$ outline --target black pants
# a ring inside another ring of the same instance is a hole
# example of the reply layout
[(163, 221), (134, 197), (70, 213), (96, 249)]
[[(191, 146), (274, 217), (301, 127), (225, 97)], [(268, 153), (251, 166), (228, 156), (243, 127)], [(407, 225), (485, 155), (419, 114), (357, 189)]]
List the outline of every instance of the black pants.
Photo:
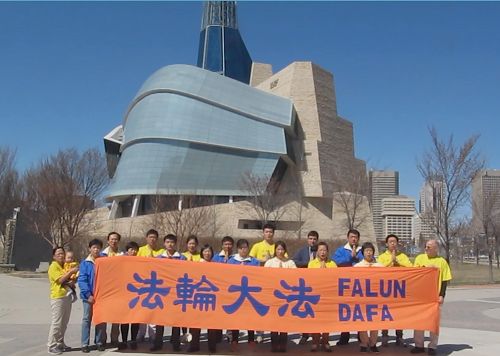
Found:
[(271, 350), (274, 351), (286, 351), (287, 344), (288, 340), (288, 334), (284, 332), (271, 332)]
[[(402, 339), (403, 337), (403, 330), (395, 330), (397, 340), (398, 339)], [(382, 330), (382, 337), (388, 337), (388, 330)]]
[[(125, 344), (128, 340), (128, 338), (129, 324), (122, 324), (120, 325), (122, 340)], [(131, 334), (131, 341), (136, 341), (138, 332), (139, 330), (139, 325), (141, 324), (132, 323), (134, 324), (130, 324)]]
[[(173, 345), (174, 352), (175, 351), (179, 351), (180, 349), (180, 334), (181, 328), (179, 327), (172, 327), (172, 334), (170, 340), (170, 341)], [(158, 325), (156, 325), (156, 328), (154, 344), (155, 347), (162, 347), (163, 343), (164, 326)]]
[[(189, 331), (192, 335), (192, 339), (189, 350), (191, 352), (200, 350), (200, 337), (201, 329), (195, 328), (190, 328)], [(217, 336), (220, 331), (221, 330), (209, 329), (207, 330), (208, 338), (208, 345), (209, 351), (212, 353), (216, 353)]]

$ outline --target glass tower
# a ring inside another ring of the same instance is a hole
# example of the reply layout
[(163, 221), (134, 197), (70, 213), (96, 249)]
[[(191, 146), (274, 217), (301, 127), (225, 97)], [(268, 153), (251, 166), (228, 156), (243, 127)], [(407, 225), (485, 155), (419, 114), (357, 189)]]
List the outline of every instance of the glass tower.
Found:
[(198, 67), (215, 72), (247, 84), (249, 83), (250, 79), (252, 61), (250, 56), (242, 39), (238, 29), (236, 13), (236, 5), (234, 1), (206, 1), (204, 5), (200, 37), (198, 57)]

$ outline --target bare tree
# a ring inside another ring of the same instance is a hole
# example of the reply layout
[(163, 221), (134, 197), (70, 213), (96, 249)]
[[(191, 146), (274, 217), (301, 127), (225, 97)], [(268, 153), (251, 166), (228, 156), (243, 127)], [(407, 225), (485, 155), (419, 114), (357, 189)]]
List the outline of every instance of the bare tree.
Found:
[(66, 246), (79, 237), (91, 226), (92, 222), (87, 215), (94, 207), (97, 200), (107, 185), (108, 181), (105, 160), (99, 151), (95, 149), (90, 149), (80, 154), (77, 150), (73, 149), (61, 150), (56, 154), (44, 159), (37, 165), (26, 172), (24, 179), (26, 216), (33, 231), (53, 245)]
[(249, 172), (245, 172), (242, 176), (240, 183), (242, 190), (246, 191), (250, 211), (252, 212), (256, 219), (260, 221), (262, 225), (269, 222), (276, 223), (280, 221), (286, 212), (286, 205), (290, 200), (291, 196), (290, 192), (284, 192), (279, 181), (266, 175), (262, 176), (255, 175)]
[(357, 229), (364, 224), (371, 214), (370, 210), (366, 207), (367, 198), (369, 191), (368, 179), (364, 170), (357, 171), (355, 170), (342, 170), (342, 175), (338, 175), (334, 178), (335, 184), (335, 192), (333, 198), (334, 202), (339, 206), (341, 211), (345, 214), (345, 229)]
[(447, 260), (450, 261), (450, 249), (453, 237), (451, 232), (457, 221), (458, 210), (468, 201), (470, 194), (470, 186), (472, 181), (476, 175), (484, 166), (484, 161), (476, 151), (475, 148), (479, 136), (474, 135), (466, 139), (464, 143), (459, 146), (455, 143), (452, 135), (445, 139), (440, 138), (436, 129), (432, 126), (429, 130), (431, 138), (431, 148), (425, 152), (417, 163), (417, 168), (426, 182), (439, 182), (442, 184), (443, 194), (440, 194), (438, 205), (439, 214), (434, 221), (434, 226), (439, 239), (445, 251)]
[(12, 217), (13, 210), (20, 205), (21, 195), (20, 191), (21, 191), (19, 182), (18, 173), (15, 167), (15, 160), (16, 152), (8, 147), (0, 147), (0, 245), (3, 247), (5, 243), (5, 235), (6, 221)]
[(215, 237), (217, 233), (219, 224), (217, 220), (216, 207), (214, 203), (214, 197), (210, 196), (188, 195), (163, 195), (157, 194), (151, 199), (152, 211), (147, 220), (148, 227), (174, 234), (181, 240), (185, 239), (191, 235), (211, 237)]

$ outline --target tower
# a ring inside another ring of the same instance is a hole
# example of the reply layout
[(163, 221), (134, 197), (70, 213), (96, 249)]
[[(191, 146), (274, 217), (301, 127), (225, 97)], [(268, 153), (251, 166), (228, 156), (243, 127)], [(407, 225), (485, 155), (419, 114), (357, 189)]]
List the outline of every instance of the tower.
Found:
[(249, 84), (251, 71), (252, 61), (239, 32), (238, 27), (236, 13), (236, 5), (234, 1), (208, 1), (204, 3), (204, 11), (202, 19), (197, 66), (204, 69), (209, 70), (234, 79), (244, 83)]

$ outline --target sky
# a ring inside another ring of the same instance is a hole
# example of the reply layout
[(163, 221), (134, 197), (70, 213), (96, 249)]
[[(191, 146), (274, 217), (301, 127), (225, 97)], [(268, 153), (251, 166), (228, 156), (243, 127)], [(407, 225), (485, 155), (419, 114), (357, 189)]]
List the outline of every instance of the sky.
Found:
[[(275, 73), (294, 61), (311, 61), (334, 74), (338, 114), (354, 123), (355, 156), (367, 161), (368, 168), (397, 170), (400, 174), (400, 193), (417, 199), (422, 180), (415, 163), (430, 146), (428, 127), (435, 126), (442, 137), (453, 135), (458, 144), (473, 134), (479, 134), (478, 150), (483, 154), (489, 168), (500, 168), (500, 2), (253, 2), (239, 1), (237, 6), (240, 32), (254, 61), (272, 64)], [(17, 168), (22, 171), (60, 149), (75, 147), (81, 150), (96, 146), (103, 151), (103, 136), (122, 122), (127, 107), (144, 81), (159, 68), (172, 64), (196, 64), (202, 9), (202, 2), (0, 2), (0, 145), (17, 149)]]

